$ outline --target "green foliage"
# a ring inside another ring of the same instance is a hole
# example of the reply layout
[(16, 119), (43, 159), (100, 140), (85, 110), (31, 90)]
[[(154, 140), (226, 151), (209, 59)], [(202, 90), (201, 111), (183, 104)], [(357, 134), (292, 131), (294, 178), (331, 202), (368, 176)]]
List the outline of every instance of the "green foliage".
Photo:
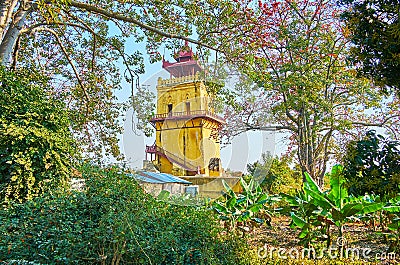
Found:
[(385, 85), (400, 89), (400, 78), (398, 74), (400, 70), (400, 35), (399, 6), (398, 1), (374, 0), (365, 0), (361, 1), (351, 0), (342, 0), (341, 2), (346, 5), (347, 9), (342, 16), (350, 30), (350, 38), (354, 45), (351, 50), (354, 63), (360, 66), (360, 73), (373, 79), (384, 88)]
[(400, 253), (400, 194), (396, 194), (398, 195), (393, 198), (389, 199), (386, 204), (382, 209), (383, 211), (386, 215), (389, 220), (389, 224), (387, 225), (388, 233), (383, 233), (388, 236), (389, 246), (388, 252), (391, 252)]
[(260, 186), (264, 189), (263, 190), (270, 194), (280, 194), (278, 193), (292, 194), (293, 195), (297, 190), (301, 189), (301, 183), (302, 181), (301, 172), (297, 170), (290, 167), (290, 161), (288, 158), (282, 157), (281, 158), (275, 157), (274, 158), (267, 154), (263, 154), (261, 160), (251, 164), (247, 164), (247, 170), (251, 176), (260, 182)]
[(332, 178), (330, 183), (331, 189), (325, 192), (322, 191), (310, 176), (306, 172), (306, 181), (303, 186), (303, 191), (296, 196), (284, 196), (292, 208), (291, 214), (293, 227), (299, 227), (301, 230), (299, 237), (304, 244), (308, 245), (317, 239), (326, 239), (328, 248), (331, 242), (330, 226), (335, 225), (338, 229), (339, 233), (338, 237), (343, 237), (343, 225), (353, 217), (359, 214), (365, 214), (375, 212), (381, 210), (384, 205), (381, 203), (363, 201), (350, 197), (345, 186), (345, 180), (342, 175), (343, 166), (337, 165), (333, 167), (331, 174)]
[(211, 200), (210, 198), (206, 198), (194, 197), (190, 194), (172, 194), (168, 191), (167, 190), (163, 190), (157, 195), (157, 200), (176, 205), (191, 206), (199, 206), (201, 205), (207, 208), (208, 207)]
[(398, 186), (400, 183), (400, 152), (399, 148), (400, 142), (387, 139), (373, 131), (368, 131), (364, 138), (358, 141), (352, 141), (348, 144), (346, 154), (343, 159), (344, 167), (344, 176), (348, 183), (350, 193), (356, 195), (361, 195), (374, 193), (383, 196), (389, 196), (396, 195), (399, 190)]
[(230, 230), (234, 230), (239, 226), (244, 231), (249, 230), (249, 227), (255, 224), (265, 224), (270, 225), (271, 217), (266, 205), (272, 203), (276, 198), (268, 196), (268, 194), (264, 193), (258, 183), (252, 178), (250, 179), (248, 184), (242, 177), (239, 181), (244, 192), (237, 194), (229, 187), (223, 179), (223, 183), (226, 190), (224, 197), (219, 200), (213, 202), (212, 207), (219, 215), (219, 218), (225, 222), (225, 226)]
[(14, 204), (9, 208), (0, 212), (0, 234), (0, 256), (2, 260), (22, 260), (46, 264), (150, 264), (251, 264), (245, 256), (247, 246), (234, 236), (228, 237), (220, 234), (221, 229), (214, 215), (207, 209), (195, 206), (186, 207), (157, 201), (151, 195), (145, 194), (135, 181), (117, 168), (111, 168), (106, 171), (86, 165), (82, 168), (87, 188), (86, 192), (73, 192), (59, 196), (43, 196), (22, 204)]
[[(295, 0), (291, 1), (260, 1), (258, 6), (254, 1), (251, 5), (246, 1), (238, 1), (239, 5), (226, 22), (227, 26), (206, 21), (207, 29), (214, 29), (214, 34), (203, 34), (204, 38), (212, 39), (228, 58), (227, 62), (233, 62), (241, 74), (248, 77), (250, 85), (232, 87), (234, 98), (226, 97), (226, 111), (227, 123), (224, 130), (228, 135), (236, 135), (244, 130), (269, 130), (284, 131), (290, 134), (288, 148), (288, 152), (295, 152), (302, 172), (309, 172), (321, 187), (327, 164), (336, 145), (340, 144), (342, 136), (346, 137), (355, 124), (382, 121), (390, 111), (382, 103), (382, 96), (370, 84), (366, 78), (358, 78), (353, 66), (349, 64), (347, 58), (349, 54), (346, 32), (339, 20), (340, 9), (334, 1), (306, 0), (308, 1)], [(364, 112), (359, 109), (380, 108), (383, 111)]]
[(293, 196), (285, 194), (281, 194), (282, 198), (283, 198), (288, 202), (289, 206), (285, 207), (280, 211), (283, 213), (287, 213), (289, 212), (292, 219), (291, 227), (293, 228), (297, 227), (301, 229), (301, 233), (297, 236), (300, 238), (300, 243), (307, 246), (316, 241), (317, 240), (327, 240), (329, 245), (330, 240), (329, 236), (329, 226), (333, 224), (329, 222), (322, 217), (322, 212), (314, 202), (314, 200), (306, 190), (306, 181), (303, 185), (303, 190), (297, 192), (297, 194)]
[(66, 185), (73, 162), (73, 158), (76, 152), (75, 143), (69, 130), (70, 122), (63, 102), (48, 93), (48, 81), (42, 76), (31, 70), (23, 70), (16, 72), (11, 72), (0, 66), (0, 192), (1, 200), (8, 201), (14, 200), (21, 201), (27, 200), (51, 190), (53, 192)]
[[(151, 134), (152, 129), (148, 121), (155, 106), (148, 99), (153, 96), (146, 87), (140, 87), (139, 76), (144, 73), (145, 61), (153, 63), (162, 59), (162, 50), (172, 52), (182, 46), (182, 39), (188, 39), (199, 27), (209, 31), (204, 19), (219, 25), (221, 21), (226, 21), (236, 5), (233, 1), (177, 1), (173, 0), (155, 1), (118, 1), (112, 0), (102, 1), (38, 0), (25, 2), (21, 0), (0, 0), (0, 64), (6, 65), (12, 60), (16, 67), (23, 66), (32, 66), (51, 77), (52, 83), (62, 97), (67, 99), (68, 107), (72, 112), (71, 118), (74, 123), (74, 128), (80, 137), (80, 144), (84, 146), (86, 152), (122, 158), (118, 144), (118, 134), (122, 134), (123, 124), (119, 118), (126, 113), (127, 108), (132, 107), (138, 120), (132, 120), (132, 128), (139, 130), (143, 130), (145, 134)], [(199, 37), (199, 41), (193, 40), (195, 50), (200, 57), (211, 52), (205, 50), (203, 45), (213, 48), (218, 46), (203, 40), (198, 34), (193, 34)], [(131, 97), (122, 103), (116, 92), (121, 88), (125, 90), (123, 94), (131, 93)], [(30, 27), (38, 24), (41, 27)]]

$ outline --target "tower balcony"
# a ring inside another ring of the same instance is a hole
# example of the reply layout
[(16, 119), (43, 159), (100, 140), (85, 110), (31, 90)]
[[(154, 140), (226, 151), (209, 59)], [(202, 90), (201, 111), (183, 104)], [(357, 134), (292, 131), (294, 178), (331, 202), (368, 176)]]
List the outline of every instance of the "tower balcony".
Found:
[(191, 110), (193, 111), (172, 112), (167, 113), (157, 114), (152, 118), (150, 120), (151, 123), (154, 124), (158, 122), (162, 122), (166, 120), (182, 120), (186, 119), (188, 120), (196, 118), (201, 118), (210, 119), (217, 122), (221, 124), (225, 124), (225, 120), (221, 117), (214, 113), (206, 110)]

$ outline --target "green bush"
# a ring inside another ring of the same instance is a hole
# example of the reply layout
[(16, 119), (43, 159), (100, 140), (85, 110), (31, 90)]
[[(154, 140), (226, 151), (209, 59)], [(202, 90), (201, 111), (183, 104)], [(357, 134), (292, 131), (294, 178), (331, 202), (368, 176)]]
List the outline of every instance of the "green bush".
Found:
[(21, 202), (32, 198), (50, 190), (54, 192), (58, 188), (65, 186), (70, 172), (72, 158), (76, 152), (73, 138), (69, 128), (70, 124), (64, 103), (47, 94), (48, 87), (47, 80), (33, 71), (24, 70), (17, 72), (11, 72), (0, 66), (0, 196), (2, 201), (9, 201), (16, 200)]
[(179, 264), (252, 264), (248, 257), (246, 244), (233, 236), (223, 235), (218, 220), (211, 211), (199, 206), (179, 206), (157, 201), (152, 196), (145, 194), (137, 184), (118, 169), (112, 168), (106, 172), (97, 168), (86, 166), (83, 170), (83, 176), (86, 180), (86, 192), (72, 192), (64, 195), (39, 197), (21, 204), (15, 204), (0, 213), (0, 235), (0, 256), (5, 260), (22, 260), (46, 264)]

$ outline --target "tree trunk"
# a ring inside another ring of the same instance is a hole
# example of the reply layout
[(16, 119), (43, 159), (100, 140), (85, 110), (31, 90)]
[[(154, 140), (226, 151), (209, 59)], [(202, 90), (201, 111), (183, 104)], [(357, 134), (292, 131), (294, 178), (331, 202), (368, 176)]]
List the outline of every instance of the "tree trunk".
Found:
[(9, 22), (11, 18), (13, 10), (14, 10), (18, 2), (18, 0), (3, 0), (2, 4), (1, 2), (0, 5), (0, 40), (4, 39), (3, 38), (4, 32), (6, 31), (7, 25)]
[(315, 131), (305, 109), (306, 108), (303, 104), (299, 111), (298, 122), (298, 149), (297, 154), (302, 173), (304, 183), (305, 179), (305, 173), (307, 172), (311, 177), (318, 185), (318, 186), (322, 187), (324, 183), (324, 178), (326, 167), (328, 160), (327, 146), (329, 142), (332, 133), (332, 129), (319, 141)]
[[(3, 32), (3, 36), (1, 40), (0, 47), (0, 60), (1, 64), (6, 65), (10, 63), (12, 57), (13, 49), (16, 43), (19, 34), (23, 27), (27, 16), (30, 11), (30, 6), (31, 8), (30, 2), (24, 1), (24, 3), (20, 4), (19, 8), (13, 16), (13, 18), (10, 24), (7, 29), (2, 27)], [(8, 6), (0, 6), (4, 9), (8, 9)], [(0, 19), (3, 20), (3, 16)], [(11, 4), (13, 3), (8, 3)], [(3, 11), (5, 10), (0, 10)]]

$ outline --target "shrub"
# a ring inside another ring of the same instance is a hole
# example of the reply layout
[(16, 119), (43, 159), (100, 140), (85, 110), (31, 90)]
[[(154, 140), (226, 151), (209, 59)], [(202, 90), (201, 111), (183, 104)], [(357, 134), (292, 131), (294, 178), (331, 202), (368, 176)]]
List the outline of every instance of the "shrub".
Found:
[(157, 201), (149, 195), (144, 193), (136, 183), (115, 167), (106, 171), (96, 168), (85, 166), (83, 173), (87, 185), (86, 192), (72, 192), (64, 195), (40, 197), (22, 204), (14, 204), (8, 209), (0, 213), (0, 234), (0, 257), (6, 260), (16, 259), (49, 264), (61, 263), (66, 264), (221, 264), (252, 264), (246, 257), (246, 245), (234, 236), (229, 237), (222, 235), (220, 226), (212, 212), (202, 207), (173, 205)]
[(20, 202), (27, 200), (51, 190), (54, 192), (57, 188), (65, 186), (70, 172), (72, 158), (76, 152), (72, 135), (69, 130), (70, 123), (63, 102), (52, 97), (45, 92), (48, 88), (47, 80), (33, 71), (26, 70), (18, 72), (11, 72), (0, 66), (0, 198), (5, 201), (16, 200)]

